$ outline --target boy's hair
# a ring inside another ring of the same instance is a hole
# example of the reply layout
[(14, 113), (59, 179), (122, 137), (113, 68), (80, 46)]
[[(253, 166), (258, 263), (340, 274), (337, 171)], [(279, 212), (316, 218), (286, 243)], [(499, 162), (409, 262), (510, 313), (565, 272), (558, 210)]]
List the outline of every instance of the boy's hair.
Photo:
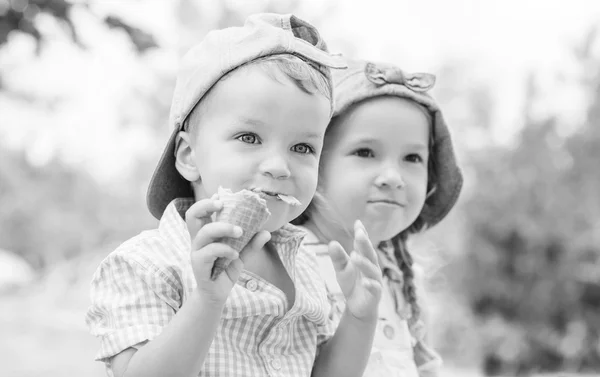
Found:
[(222, 82), (226, 80), (233, 74), (242, 72), (249, 67), (254, 66), (258, 66), (272, 79), (280, 83), (284, 80), (289, 80), (298, 88), (304, 92), (310, 94), (318, 94), (322, 95), (331, 101), (331, 88), (330, 83), (324, 75), (318, 69), (296, 56), (288, 54), (279, 54), (260, 58), (247, 63), (225, 74), (205, 95), (194, 108), (184, 123), (184, 130), (191, 132), (194, 137), (196, 132), (197, 126), (210, 103), (214, 99), (212, 95), (213, 89)]

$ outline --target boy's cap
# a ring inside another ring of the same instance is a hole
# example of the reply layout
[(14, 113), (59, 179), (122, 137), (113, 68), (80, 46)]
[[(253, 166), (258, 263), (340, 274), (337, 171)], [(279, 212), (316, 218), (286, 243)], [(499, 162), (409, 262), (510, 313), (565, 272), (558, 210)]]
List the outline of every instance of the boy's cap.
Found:
[(430, 95), (426, 93), (435, 83), (435, 76), (427, 73), (407, 73), (392, 65), (353, 60), (347, 60), (348, 69), (333, 73), (336, 97), (334, 117), (348, 110), (352, 105), (370, 98), (382, 96), (395, 96), (412, 100), (422, 105), (430, 112), (433, 122), (432, 132), (433, 148), (431, 156), (438, 182), (435, 190), (427, 200), (421, 212), (421, 216), (429, 227), (433, 226), (443, 219), (455, 204), (462, 188), (463, 178), (461, 171), (457, 164), (449, 130), (439, 107)]
[(170, 112), (169, 125), (173, 131), (150, 182), (147, 195), (147, 205), (154, 218), (160, 219), (167, 205), (176, 197), (193, 197), (193, 192), (188, 181), (181, 177), (175, 167), (175, 142), (177, 133), (183, 129), (184, 122), (198, 102), (225, 74), (241, 66), (260, 58), (273, 55), (287, 54), (297, 56), (321, 72), (329, 83), (332, 91), (333, 87), (330, 68), (346, 68), (346, 63), (341, 57), (329, 54), (325, 43), (321, 38), (316, 28), (304, 21), (292, 15), (266, 14), (259, 14), (248, 17), (243, 27), (233, 27), (209, 32), (202, 42), (192, 48), (183, 58), (179, 69)]

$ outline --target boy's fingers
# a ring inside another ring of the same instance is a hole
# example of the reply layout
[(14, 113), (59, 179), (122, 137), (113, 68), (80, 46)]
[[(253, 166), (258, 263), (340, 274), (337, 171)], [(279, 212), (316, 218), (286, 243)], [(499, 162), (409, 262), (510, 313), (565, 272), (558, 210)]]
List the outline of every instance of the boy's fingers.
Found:
[(194, 239), (192, 244), (193, 250), (198, 250), (210, 244), (217, 242), (221, 239), (227, 237), (234, 238), (238, 238), (242, 235), (243, 231), (240, 227), (228, 223), (220, 222), (212, 222), (205, 225), (199, 230)]
[(378, 266), (378, 260), (377, 255), (371, 242), (364, 226), (360, 220), (356, 220), (354, 229), (355, 233), (354, 246), (355, 250), (368, 259), (373, 263)]
[(260, 250), (271, 238), (271, 234), (267, 231), (263, 230), (254, 235), (253, 237), (245, 247), (243, 251), (247, 251), (251, 253)]
[(371, 279), (377, 281), (382, 281), (382, 273), (379, 267), (366, 258), (356, 253), (354, 253), (351, 258), (353, 262), (359, 270), (366, 278)]
[(211, 264), (212, 265), (217, 258), (226, 258), (232, 260), (239, 259), (239, 253), (228, 245), (220, 243), (214, 243), (203, 249), (194, 251), (195, 255), (195, 259), (203, 263)]
[(192, 252), (192, 259), (194, 263), (201, 263), (200, 269), (203, 276), (210, 276), (212, 269), (217, 258), (226, 258), (230, 260), (237, 260), (239, 257), (239, 253), (229, 246), (221, 243), (214, 243), (200, 250), (196, 250)]
[(238, 279), (240, 275), (244, 265), (241, 259), (237, 258), (239, 259), (232, 260), (230, 264), (228, 266), (226, 270), (226, 272), (229, 277), (231, 281), (236, 282)]
[(345, 269), (350, 259), (348, 255), (342, 246), (337, 241), (333, 241), (329, 243), (328, 249), (330, 257), (333, 263), (334, 267), (336, 271), (341, 271)]
[(185, 220), (189, 231), (193, 238), (203, 226), (211, 221), (211, 215), (215, 212), (221, 210), (223, 205), (221, 201), (210, 199), (203, 199), (193, 204), (185, 213)]

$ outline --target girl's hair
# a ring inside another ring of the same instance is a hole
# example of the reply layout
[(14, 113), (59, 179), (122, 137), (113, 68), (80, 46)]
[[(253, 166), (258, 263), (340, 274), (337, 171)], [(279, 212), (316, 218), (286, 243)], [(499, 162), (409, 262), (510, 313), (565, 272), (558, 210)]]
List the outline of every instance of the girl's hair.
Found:
[[(389, 241), (392, 245), (394, 252), (394, 256), (403, 275), (403, 295), (411, 308), (412, 315), (411, 322), (416, 322), (421, 314), (421, 309), (419, 303), (417, 290), (415, 282), (415, 275), (413, 267), (413, 258), (407, 247), (407, 241), (409, 236), (422, 231), (426, 229), (428, 225), (420, 214), (409, 227), (392, 237)], [(430, 157), (428, 161), (427, 171), (428, 175), (426, 203), (427, 201), (435, 191), (437, 184), (436, 168), (434, 164), (434, 159)], [(301, 225), (307, 222), (310, 217), (310, 212), (314, 210), (318, 198), (318, 205), (324, 205), (322, 195), (317, 194), (305, 212), (293, 221), (292, 224), (297, 225)], [(411, 100), (414, 103), (423, 111), (427, 118), (430, 126), (430, 130), (433, 130), (433, 119), (429, 111), (422, 105)], [(325, 140), (333, 128), (335, 128), (339, 122), (339, 116), (335, 116), (331, 121), (325, 135)], [(432, 132), (430, 132), (429, 149), (430, 155), (434, 148), (434, 140)], [(388, 240), (377, 246), (383, 246)]]
[[(419, 319), (421, 312), (415, 281), (415, 276), (413, 266), (414, 260), (407, 246), (408, 237), (412, 234), (418, 233), (426, 229), (428, 225), (424, 220), (420, 214), (409, 227), (390, 239), (394, 252), (394, 256), (403, 275), (403, 295), (411, 307), (412, 316), (410, 321), (415, 322)], [(437, 179), (433, 158), (429, 158), (427, 169), (428, 173), (427, 192), (426, 201), (435, 191)], [(430, 137), (429, 150), (433, 150), (433, 137)], [(429, 115), (430, 125), (431, 123), (431, 116)]]

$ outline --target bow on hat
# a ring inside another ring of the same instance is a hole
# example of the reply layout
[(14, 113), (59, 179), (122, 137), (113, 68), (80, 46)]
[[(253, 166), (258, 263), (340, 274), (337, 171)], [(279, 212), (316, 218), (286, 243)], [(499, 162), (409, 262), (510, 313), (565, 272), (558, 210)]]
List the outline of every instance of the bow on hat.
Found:
[(406, 73), (397, 67), (389, 65), (377, 65), (373, 63), (368, 63), (365, 68), (365, 74), (371, 82), (378, 85), (391, 84), (397, 84), (402, 85), (416, 92), (425, 92), (429, 90), (434, 86), (436, 78), (435, 75), (427, 73)]

